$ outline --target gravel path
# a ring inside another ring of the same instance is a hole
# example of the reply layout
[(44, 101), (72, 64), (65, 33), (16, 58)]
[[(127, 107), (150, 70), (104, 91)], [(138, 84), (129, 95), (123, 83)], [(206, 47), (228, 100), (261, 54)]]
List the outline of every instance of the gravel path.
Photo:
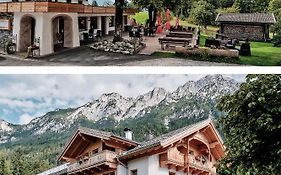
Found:
[(14, 56), (0, 56), (0, 66), (232, 66), (236, 64), (219, 63), (209, 62), (195, 61), (177, 58), (159, 58), (150, 56), (142, 55), (138, 55), (128, 56), (126, 55), (109, 53), (93, 51), (93, 50), (86, 46), (68, 50), (63, 52), (35, 59), (24, 59)]

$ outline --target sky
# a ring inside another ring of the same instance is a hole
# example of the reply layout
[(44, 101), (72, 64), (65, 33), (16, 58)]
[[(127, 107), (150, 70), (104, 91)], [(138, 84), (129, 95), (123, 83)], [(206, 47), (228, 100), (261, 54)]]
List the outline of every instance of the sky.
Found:
[[(179, 86), (184, 84), (188, 81), (192, 80), (196, 81), (206, 75), (143, 75), (118, 75), (113, 75), (0, 75), (0, 118), (15, 124), (28, 124), (33, 118), (41, 116), (50, 111), (61, 108), (78, 107), (92, 100), (99, 98), (102, 94), (107, 93), (116, 92), (126, 97), (136, 97), (139, 95), (146, 93), (156, 87), (161, 87), (171, 92), (175, 90)], [(225, 75), (231, 77), (240, 82), (244, 81), (246, 75)]]

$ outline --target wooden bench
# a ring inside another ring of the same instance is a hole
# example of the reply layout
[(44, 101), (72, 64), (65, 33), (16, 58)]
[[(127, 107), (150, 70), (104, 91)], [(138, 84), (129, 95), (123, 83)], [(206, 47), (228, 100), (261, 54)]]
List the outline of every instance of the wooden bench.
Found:
[(193, 33), (187, 32), (171, 32), (165, 36), (167, 37), (171, 37), (184, 38), (193, 38)]
[(189, 44), (192, 40), (192, 38), (185, 38), (169, 37), (162, 37), (164, 38), (160, 38), (158, 39), (160, 44), (161, 44), (161, 49), (163, 50), (165, 49), (165, 45), (166, 43), (166, 48), (169, 48), (170, 44), (177, 45), (182, 45), (180, 46), (185, 47), (189, 45)]

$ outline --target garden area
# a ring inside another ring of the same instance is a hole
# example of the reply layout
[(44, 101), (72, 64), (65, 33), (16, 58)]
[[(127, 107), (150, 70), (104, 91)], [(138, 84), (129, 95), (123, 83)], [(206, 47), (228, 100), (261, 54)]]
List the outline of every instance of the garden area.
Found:
[[(170, 22), (172, 26), (175, 26), (178, 22), (180, 26), (186, 27), (194, 27), (199, 28), (200, 32), (198, 35), (199, 41), (198, 47), (204, 48), (206, 39), (211, 38), (215, 38), (220, 28), (216, 20), (218, 14), (230, 13), (243, 14), (250, 13), (254, 14), (258, 13), (262, 14), (263, 13), (274, 14), (276, 21), (268, 26), (268, 38), (264, 41), (258, 40), (260, 41), (249, 40), (250, 51), (250, 55), (239, 55), (239, 59), (235, 60), (221, 59), (213, 56), (209, 58), (205, 55), (210, 52), (206, 49), (200, 49), (204, 52), (202, 56), (190, 56), (187, 54), (177, 54), (177, 52), (168, 52), (156, 51), (152, 56), (165, 58), (174, 57), (195, 60), (234, 63), (244, 65), (267, 66), (272, 66), (281, 65), (281, 50), (280, 46), (281, 42), (281, 24), (280, 20), (281, 14), (281, 2), (277, 0), (271, 0), (264, 4), (257, 6), (253, 4), (251, 5), (243, 1), (235, 1), (227, 3), (219, 0), (214, 2), (205, 1), (201, 1), (190, 3), (194, 5), (182, 6), (182, 1), (177, 4), (173, 1), (169, 1), (171, 4), (167, 6), (166, 1), (161, 2), (163, 6), (160, 9), (163, 19), (163, 26), (165, 26), (165, 13), (166, 7), (171, 8), (171, 18)], [(142, 7), (142, 11), (130, 17), (136, 20), (137, 23), (141, 25), (146, 24), (151, 17), (149, 10), (142, 5), (139, 1), (135, 0), (135, 5), (138, 7)], [(243, 44), (246, 40), (241, 40)], [(239, 50), (236, 46), (233, 48)], [(149, 4), (150, 0), (145, 3)], [(236, 32), (240, 32), (238, 28)]]
[[(238, 61), (234, 63), (245, 65), (266, 66), (268, 66), (281, 65), (281, 48), (279, 47), (274, 47), (274, 44), (270, 42), (250, 42), (251, 50), (251, 56), (239, 56), (239, 61)], [(206, 29), (201, 27), (200, 41), (199, 45), (200, 47), (204, 47), (206, 38), (215, 36), (216, 32), (220, 29), (216, 26), (208, 25)], [(186, 59), (198, 60), (198, 59), (199, 58), (191, 57), (186, 57), (182, 55), (177, 54), (173, 52), (162, 52), (156, 51), (153, 55), (153, 56), (166, 58), (171, 57), (176, 57), (180, 58), (184, 57)], [(146, 12), (140, 12), (130, 17), (134, 19), (140, 24), (144, 24), (148, 18), (148, 13)], [(197, 27), (196, 25), (191, 23), (186, 20), (184, 20), (180, 19), (179, 21), (180, 25), (184, 26), (188, 26)], [(176, 18), (172, 15), (171, 22), (172, 25), (176, 23)], [(213, 58), (213, 60), (211, 60), (199, 59), (199, 60), (206, 61), (213, 61), (218, 62), (218, 60)]]

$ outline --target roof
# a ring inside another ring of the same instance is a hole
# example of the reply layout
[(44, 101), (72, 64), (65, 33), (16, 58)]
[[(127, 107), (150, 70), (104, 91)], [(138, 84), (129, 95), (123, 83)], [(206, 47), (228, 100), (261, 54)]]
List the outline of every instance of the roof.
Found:
[[(187, 126), (170, 132), (162, 135), (151, 140), (141, 143), (139, 146), (124, 153), (121, 157), (125, 156), (141, 151), (158, 146), (162, 146), (164, 147), (170, 143), (174, 141), (173, 140), (177, 139), (180, 137), (186, 136), (191, 134), (205, 127), (210, 124), (213, 125), (211, 119), (207, 119), (200, 122), (193, 124)], [(217, 133), (218, 138), (222, 145), (223, 143), (223, 142), (220, 136)]]
[(273, 13), (226, 13), (222, 14), (218, 14), (217, 19), (216, 17), (216, 22), (230, 22), (235, 23), (233, 22), (242, 23), (253, 23), (268, 24), (272, 24), (276, 23), (276, 21), (275, 17)]
[(129, 144), (135, 145), (135, 146), (139, 145), (139, 143), (135, 141), (127, 139), (123, 137), (112, 134), (114, 133), (99, 130), (82, 127), (79, 127), (77, 131), (75, 132), (71, 138), (66, 144), (64, 148), (62, 153), (61, 154), (58, 159), (60, 160), (61, 158), (65, 153), (71, 145), (76, 138), (81, 134), (87, 135), (92, 137), (99, 138), (105, 140), (114, 139), (121, 140), (128, 143)]

